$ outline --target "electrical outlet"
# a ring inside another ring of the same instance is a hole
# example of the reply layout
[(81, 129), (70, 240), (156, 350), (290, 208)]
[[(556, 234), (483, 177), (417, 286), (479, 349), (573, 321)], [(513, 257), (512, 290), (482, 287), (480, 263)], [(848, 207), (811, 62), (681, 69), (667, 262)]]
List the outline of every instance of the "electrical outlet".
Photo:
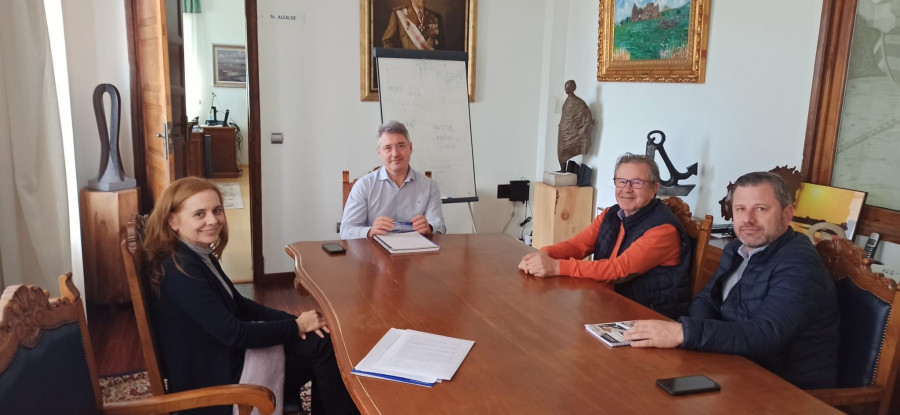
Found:
[(497, 198), (500, 199), (509, 198), (510, 186), (509, 184), (500, 184), (502, 185), (498, 185), (497, 194)]

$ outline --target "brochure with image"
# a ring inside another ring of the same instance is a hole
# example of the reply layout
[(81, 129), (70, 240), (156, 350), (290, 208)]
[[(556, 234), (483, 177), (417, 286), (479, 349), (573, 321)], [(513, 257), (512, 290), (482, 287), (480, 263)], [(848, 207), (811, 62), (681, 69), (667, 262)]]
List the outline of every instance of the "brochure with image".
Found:
[(630, 342), (624, 339), (623, 333), (633, 325), (634, 321), (630, 320), (631, 321), (625, 321), (606, 323), (585, 324), (586, 330), (605, 344), (610, 347), (628, 346)]

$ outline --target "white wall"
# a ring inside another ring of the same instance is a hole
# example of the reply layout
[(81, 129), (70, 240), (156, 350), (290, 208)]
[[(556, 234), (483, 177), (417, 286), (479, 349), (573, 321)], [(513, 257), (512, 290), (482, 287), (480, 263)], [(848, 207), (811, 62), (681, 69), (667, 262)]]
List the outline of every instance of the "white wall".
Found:
[[(121, 99), (121, 114), (119, 136), (120, 151), (126, 175), (134, 178), (131, 130), (130, 80), (126, 30), (124, 14), (124, 2), (107, 0), (92, 0), (85, 2), (62, 1), (66, 43), (75, 145), (76, 172), (79, 188), (85, 188), (89, 179), (96, 179), (99, 173), (101, 144), (92, 102), (93, 92), (98, 84), (107, 83), (114, 85), (119, 91)], [(104, 98), (105, 113), (110, 113), (109, 100)]]
[[(712, 4), (706, 84), (597, 83), (596, 79), (597, 0), (481, 1), (478, 9), (476, 101), (470, 106), (479, 198), (474, 209), (479, 232), (499, 232), (508, 221), (514, 205), (495, 198), (496, 185), (519, 177), (540, 181), (543, 170), (556, 169), (556, 133), (565, 80), (575, 79), (579, 86), (576, 93), (592, 107), (597, 123), (594, 146), (584, 160), (595, 169), (598, 206), (614, 204), (611, 186), (607, 185), (615, 158), (625, 151), (643, 152), (647, 132), (656, 128), (666, 132), (669, 155), (680, 169), (696, 161), (700, 163), (700, 177), (687, 181), (699, 185), (687, 199), (697, 215), (710, 213), (721, 223), (717, 201), (724, 195), (726, 184), (742, 173), (781, 165), (800, 166), (821, 7), (821, 0), (736, 2), (719, 0)], [(262, 143), (263, 241), (266, 273), (292, 270), (282, 246), (297, 240), (336, 239), (335, 224), (340, 218), (340, 171), (349, 169), (356, 178), (380, 163), (374, 151), (374, 132), (380, 121), (377, 103), (359, 102), (359, 63), (358, 2), (299, 2), (291, 0), (261, 0), (259, 25)], [(83, 186), (98, 173), (100, 148), (90, 97), (96, 84), (106, 82), (117, 85), (123, 98), (121, 137), (122, 154), (127, 174), (133, 175), (131, 142), (129, 78), (123, 4), (117, 1), (93, 0), (87, 4), (63, 1), (73, 104), (78, 183)], [(471, 226), (465, 206), (446, 206), (450, 232), (468, 232)], [(204, 2), (204, 13), (243, 8), (229, 2)], [(351, 30), (332, 30), (333, 16), (345, 16)], [(271, 13), (297, 15), (297, 21), (283, 22), (265, 18)], [(269, 144), (271, 132), (284, 132), (285, 145)], [(239, 34), (220, 42), (243, 44), (244, 27)], [(882, 243), (881, 258), (897, 245)], [(514, 223), (505, 230), (517, 236), (520, 229)], [(516, 223), (523, 218), (523, 208), (517, 204)], [(198, 114), (204, 120), (208, 105)], [(208, 101), (208, 92), (198, 98)]]
[[(591, 151), (584, 159), (595, 171), (598, 207), (615, 204), (611, 180), (615, 159), (624, 152), (644, 153), (647, 132), (658, 129), (667, 133), (666, 150), (675, 165), (682, 171), (694, 161), (700, 164), (699, 176), (684, 182), (698, 185), (686, 199), (696, 215), (712, 214), (717, 222), (724, 222), (719, 213), (718, 201), (725, 195), (727, 184), (746, 172), (771, 169), (777, 165), (801, 166), (802, 156), (822, 3), (818, 0), (798, 0), (794, 1), (762, 0), (750, 2), (715, 1), (711, 8), (708, 56), (705, 84), (617, 83), (596, 81), (598, 3), (594, 0), (554, 0), (555, 11), (569, 15), (566, 27), (553, 33), (553, 47), (565, 47), (564, 58), (550, 62), (549, 97), (545, 105), (552, 109), (558, 99), (564, 98), (562, 87), (566, 79), (574, 79), (579, 86), (576, 93), (590, 105), (598, 122)], [(559, 120), (559, 112), (549, 110), (543, 137), (539, 138), (538, 148), (545, 149), (543, 169), (558, 168), (556, 153), (556, 126)]]
[(202, 14), (183, 14), (185, 51), (185, 69), (187, 116), (189, 120), (198, 117), (202, 125), (208, 117), (212, 103), (212, 93), (216, 94), (216, 104), (218, 111), (218, 120), (222, 122), (226, 109), (230, 110), (229, 121), (237, 124), (243, 136), (244, 141), (238, 156), (241, 163), (248, 163), (248, 97), (246, 88), (213, 87), (213, 44), (239, 46), (246, 46), (246, 33), (245, 6), (243, 0), (217, 0), (202, 2)]
[[(341, 216), (341, 170), (350, 170), (353, 177), (358, 177), (380, 163), (375, 152), (375, 132), (380, 122), (378, 102), (359, 102), (360, 36), (357, 26), (359, 2), (299, 2), (288, 0), (272, 0), (259, 2), (260, 87), (261, 103), (263, 222), (265, 267), (266, 273), (290, 271), (293, 267), (283, 250), (284, 245), (299, 240), (337, 239), (335, 227)], [(532, 175), (537, 135), (541, 50), (545, 2), (480, 1), (477, 18), (476, 101), (470, 106), (477, 190), (480, 201), (473, 205), (478, 232), (499, 232), (510, 217), (513, 207), (507, 200), (496, 200), (496, 185)], [(449, 232), (470, 232), (471, 226), (467, 206), (457, 204), (444, 206)], [(285, 144), (269, 144), (271, 132), (284, 132)], [(342, 16), (350, 30), (334, 30), (334, 16)], [(274, 15), (297, 15), (295, 21), (281, 21), (270, 18)], [(518, 227), (509, 226), (509, 233), (518, 235)], [(524, 210), (519, 206), (517, 214), (520, 221)], [(530, 30), (509, 30), (511, 26)]]

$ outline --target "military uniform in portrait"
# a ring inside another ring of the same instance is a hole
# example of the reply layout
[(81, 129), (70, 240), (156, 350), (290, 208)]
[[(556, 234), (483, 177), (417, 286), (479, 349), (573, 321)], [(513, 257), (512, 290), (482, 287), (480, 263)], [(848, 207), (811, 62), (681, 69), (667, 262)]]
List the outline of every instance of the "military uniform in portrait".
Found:
[(421, 17), (412, 5), (393, 8), (391, 13), (390, 20), (382, 38), (383, 46), (389, 48), (397, 48), (427, 50), (437, 50), (444, 49), (443, 28), (441, 15), (426, 8), (421, 9)]

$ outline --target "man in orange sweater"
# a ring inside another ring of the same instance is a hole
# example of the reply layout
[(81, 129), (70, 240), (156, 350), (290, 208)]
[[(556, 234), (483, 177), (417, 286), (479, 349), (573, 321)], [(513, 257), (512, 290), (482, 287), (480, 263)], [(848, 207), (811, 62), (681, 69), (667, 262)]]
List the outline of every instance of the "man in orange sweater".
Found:
[[(617, 160), (613, 181), (616, 187), (615, 195), (617, 204), (603, 211), (590, 226), (572, 238), (527, 255), (519, 262), (518, 269), (538, 277), (561, 276), (592, 279), (605, 283), (611, 283), (617, 292), (671, 318), (685, 314), (689, 303), (688, 274), (691, 250), (688, 237), (675, 216), (656, 196), (660, 180), (658, 167), (654, 161), (644, 156), (627, 153)], [(593, 254), (593, 260), (581, 260), (589, 254)]]

